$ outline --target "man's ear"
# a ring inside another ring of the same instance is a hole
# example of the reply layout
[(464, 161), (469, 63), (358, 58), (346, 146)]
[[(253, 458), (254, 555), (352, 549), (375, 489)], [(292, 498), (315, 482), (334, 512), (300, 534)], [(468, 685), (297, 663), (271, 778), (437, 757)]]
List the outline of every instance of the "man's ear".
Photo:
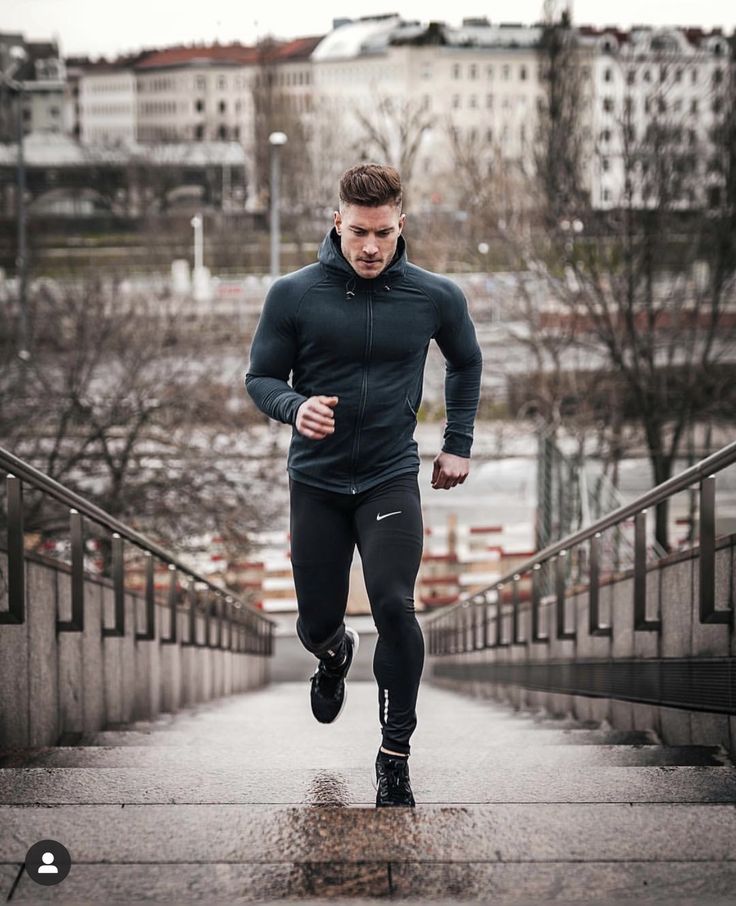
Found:
[(401, 233), (405, 224), (406, 218), (406, 214), (402, 213), (400, 216), (399, 221), (399, 233)]
[(338, 211), (334, 211), (334, 226), (339, 236), (341, 231), (340, 230), (342, 223), (341, 213)]

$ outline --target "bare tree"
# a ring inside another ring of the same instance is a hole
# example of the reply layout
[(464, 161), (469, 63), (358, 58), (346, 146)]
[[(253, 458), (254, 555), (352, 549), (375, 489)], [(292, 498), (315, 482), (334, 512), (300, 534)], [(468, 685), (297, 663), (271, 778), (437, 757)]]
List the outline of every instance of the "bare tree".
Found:
[(411, 191), (411, 184), (417, 159), (425, 134), (433, 126), (435, 119), (424, 102), (411, 99), (402, 99), (385, 96), (378, 96), (373, 112), (367, 113), (356, 107), (353, 112), (360, 131), (354, 145), (357, 154), (365, 159), (377, 154), (381, 161), (395, 166), (401, 174), (407, 198)]
[[(86, 496), (114, 516), (179, 549), (188, 537), (209, 532), (223, 537), (226, 549), (242, 554), (248, 543), (248, 532), (271, 517), (266, 499), (255, 503), (249, 494), (244, 452), (242, 415), (231, 416), (226, 404), (229, 390), (216, 370), (221, 351), (208, 347), (208, 324), (177, 308), (169, 298), (124, 294), (118, 286), (106, 286), (96, 280), (54, 291), (43, 289), (33, 296), (33, 355), (26, 363), (8, 354), (0, 371), (0, 442), (51, 477)], [(44, 536), (66, 530), (55, 509), (38, 502), (29, 512), (27, 526)], [(10, 330), (4, 337), (9, 353), (14, 339)]]

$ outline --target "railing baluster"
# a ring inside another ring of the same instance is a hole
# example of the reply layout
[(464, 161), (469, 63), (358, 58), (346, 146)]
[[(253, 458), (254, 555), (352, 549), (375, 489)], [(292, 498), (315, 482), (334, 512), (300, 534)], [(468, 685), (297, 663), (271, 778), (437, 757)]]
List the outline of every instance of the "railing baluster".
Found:
[(9, 473), (6, 479), (8, 529), (7, 533), (8, 563), (8, 587), (9, 609), (0, 613), (0, 624), (22, 624), (25, 620), (25, 562), (23, 516), (23, 489), (22, 480)]
[(58, 621), (57, 626), (57, 631), (84, 631), (84, 528), (82, 515), (75, 509), (70, 509), (71, 566), (71, 619), (67, 621)]
[(699, 570), (699, 617), (701, 623), (733, 623), (733, 608), (716, 610), (715, 601), (715, 553), (716, 549), (715, 476), (711, 475), (700, 481)]
[(512, 644), (526, 644), (526, 640), (519, 636), (520, 628), (520, 605), (518, 584), (520, 580), (520, 574), (515, 574), (513, 578), (512, 589), (512, 600), (513, 604), (512, 615)]
[(125, 585), (124, 562), (124, 541), (118, 533), (113, 533), (111, 541), (111, 565), (114, 605), (114, 627), (103, 627), (102, 633), (103, 637), (121, 637), (125, 635)]
[(612, 626), (600, 624), (599, 604), (600, 598), (599, 541), (602, 533), (598, 532), (590, 539), (589, 558), (589, 635), (594, 636), (610, 637), (612, 633)]
[(170, 617), (170, 627), (168, 636), (160, 638), (161, 644), (177, 644), (177, 613), (178, 591), (178, 579), (176, 567), (172, 564), (169, 564), (169, 585), (168, 592), (167, 607)]
[(136, 641), (151, 641), (155, 639), (155, 565), (153, 555), (147, 551), (145, 562), (145, 613), (144, 617), (145, 623), (145, 631), (136, 633), (135, 637)]
[(499, 585), (497, 588), (497, 598), (496, 617), (497, 621), (496, 628), (496, 638), (494, 647), (499, 648), (509, 647), (511, 645), (511, 641), (503, 641), (503, 613), (502, 609), (503, 603), (503, 597), (502, 593), (503, 585)]
[(549, 634), (542, 634), (540, 630), (540, 609), (541, 605), (540, 596), (540, 592), (541, 564), (536, 564), (532, 571), (532, 620), (531, 641), (538, 643), (549, 643), (550, 639)]
[(645, 509), (635, 515), (634, 524), (634, 630), (639, 631), (658, 631), (661, 627), (660, 619), (650, 620), (646, 616), (647, 596), (647, 576), (646, 561), (647, 557), (646, 526), (647, 510)]
[(576, 630), (565, 630), (565, 621), (566, 587), (567, 551), (563, 550), (559, 554), (556, 559), (555, 578), (556, 596), (557, 640), (576, 640)]

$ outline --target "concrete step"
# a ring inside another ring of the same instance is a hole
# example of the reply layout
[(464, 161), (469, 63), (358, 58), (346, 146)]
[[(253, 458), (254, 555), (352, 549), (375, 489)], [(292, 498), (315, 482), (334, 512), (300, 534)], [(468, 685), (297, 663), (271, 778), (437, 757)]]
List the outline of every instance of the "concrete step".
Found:
[[(98, 906), (100, 902), (127, 904), (149, 902), (172, 904), (195, 903), (199, 906), (218, 906), (243, 902), (306, 906), (363, 906), (382, 902), (452, 904), (460, 902), (492, 903), (496, 906), (560, 906), (572, 903), (601, 906), (620, 906), (624, 902), (637, 906), (709, 906), (732, 906), (736, 881), (736, 865), (732, 862), (566, 862), (526, 863), (472, 862), (296, 862), (280, 860), (266, 863), (203, 862), (167, 864), (109, 862), (105, 864), (73, 863), (71, 873), (58, 887), (40, 888), (23, 872), (13, 892), (12, 902), (35, 903), (51, 901), (84, 906)], [(9, 892), (16, 880), (18, 867), (0, 865), (0, 894)], [(654, 891), (662, 895), (652, 900), (646, 893)]]
[[(222, 766), (214, 754), (197, 765), (182, 765), (177, 768), (7, 768), (0, 772), (0, 802), (10, 805), (93, 803), (221, 803), (343, 805), (372, 805), (375, 801), (372, 764), (368, 758), (361, 766), (350, 761), (337, 770), (318, 769), (295, 763), (291, 768), (252, 763), (244, 757), (239, 765)], [(553, 802), (566, 803), (607, 802), (643, 803), (736, 802), (736, 767), (600, 767), (583, 771), (577, 766), (508, 765), (493, 770), (483, 762), (472, 771), (417, 758), (411, 765), (412, 785), (418, 803), (462, 804), (467, 803)]]
[[(719, 746), (601, 745), (571, 745), (532, 747), (524, 745), (488, 748), (480, 756), (484, 769), (495, 771), (524, 766), (560, 767), (567, 768), (653, 766), (733, 766), (728, 754)], [(224, 748), (213, 744), (194, 749), (189, 746), (138, 746), (46, 747), (0, 751), (0, 768), (40, 767), (93, 768), (117, 768), (134, 767), (169, 770), (183, 767), (192, 768), (210, 760), (220, 766), (242, 768), (243, 754), (239, 747)], [(426, 757), (421, 751), (413, 757), (412, 765)]]
[(489, 805), (425, 806), (414, 809), (391, 809), (330, 807), (318, 808), (233, 804), (161, 805), (61, 805), (53, 807), (0, 807), (0, 851), (4, 862), (22, 863), (29, 845), (48, 836), (63, 843), (78, 863), (124, 862), (149, 863), (211, 861), (226, 863), (281, 862), (482, 862), (675, 862), (712, 861), (735, 862), (736, 812), (732, 804), (612, 804), (510, 803)]

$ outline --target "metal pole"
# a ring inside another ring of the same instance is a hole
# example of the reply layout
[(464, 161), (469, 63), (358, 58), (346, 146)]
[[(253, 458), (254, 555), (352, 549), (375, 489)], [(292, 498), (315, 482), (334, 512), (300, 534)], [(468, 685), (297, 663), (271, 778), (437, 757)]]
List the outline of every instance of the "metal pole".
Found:
[(201, 215), (197, 213), (191, 220), (191, 224), (194, 230), (194, 266), (195, 272), (200, 272), (203, 266), (203, 219)]
[(271, 247), (270, 251), (271, 265), (270, 271), (272, 279), (278, 278), (280, 271), (280, 223), (279, 208), (280, 170), (279, 145), (271, 144), (271, 237)]
[(23, 90), (22, 83), (18, 81), (16, 90), (18, 107), (17, 112), (17, 250), (16, 267), (18, 283), (19, 317), (19, 356), (23, 361), (29, 358), (26, 290), (27, 274), (27, 247), (25, 198), (26, 180), (24, 157), (23, 98)]
[(282, 132), (274, 132), (269, 135), (270, 153), (270, 196), (271, 200), (270, 217), (270, 271), (272, 279), (276, 279), (280, 273), (280, 149), (287, 141), (287, 135)]

